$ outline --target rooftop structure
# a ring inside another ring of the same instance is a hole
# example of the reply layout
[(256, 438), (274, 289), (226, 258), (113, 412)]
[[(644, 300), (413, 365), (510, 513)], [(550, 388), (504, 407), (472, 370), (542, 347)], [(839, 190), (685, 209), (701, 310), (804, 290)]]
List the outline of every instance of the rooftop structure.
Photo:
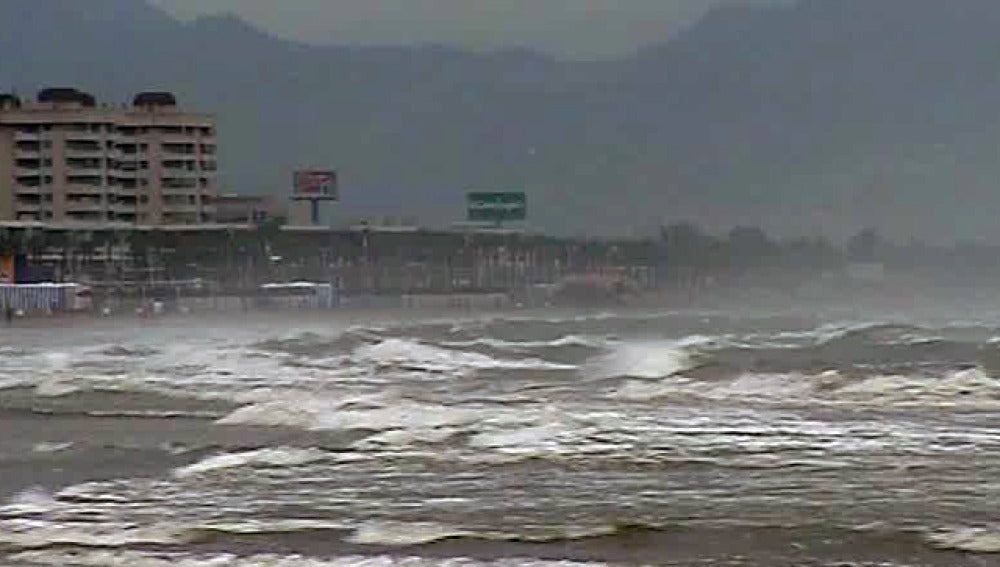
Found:
[(139, 93), (129, 108), (97, 103), (93, 96), (71, 88), (52, 88), (41, 91), (34, 101), (24, 101), (13, 95), (0, 93), (0, 221), (37, 221), (56, 224), (189, 225), (215, 222), (214, 200), (217, 193), (216, 130), (214, 116), (180, 110), (173, 94), (160, 92)]

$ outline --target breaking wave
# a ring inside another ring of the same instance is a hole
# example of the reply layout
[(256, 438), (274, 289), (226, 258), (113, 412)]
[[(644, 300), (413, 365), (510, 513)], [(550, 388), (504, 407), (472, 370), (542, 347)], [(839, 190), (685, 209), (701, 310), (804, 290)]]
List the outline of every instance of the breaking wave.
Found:
[(939, 549), (960, 551), (981, 554), (1000, 554), (1000, 528), (970, 527), (964, 527), (939, 530), (925, 535), (927, 541), (934, 547)]
[(320, 460), (325, 457), (325, 452), (313, 449), (266, 448), (257, 450), (238, 453), (223, 454), (210, 457), (191, 465), (175, 469), (174, 476), (181, 479), (201, 475), (210, 474), (235, 468), (260, 465), (289, 467), (302, 465)]
[[(309, 430), (340, 431), (352, 430), (429, 429), (473, 423), (481, 417), (482, 411), (457, 408), (400, 400), (383, 405), (371, 400), (341, 400), (314, 398), (278, 400), (255, 404), (238, 409), (217, 422), (224, 425), (250, 425), (299, 428)], [(359, 402), (363, 404), (375, 404), (358, 407)]]
[(745, 401), (751, 400), (774, 403), (805, 402), (847, 403), (860, 405), (939, 406), (956, 406), (989, 407), (1000, 406), (1000, 381), (978, 368), (949, 371), (942, 376), (928, 375), (872, 375), (852, 376), (833, 371), (812, 375), (798, 373), (782, 374), (742, 374), (733, 379), (706, 381), (681, 376), (654, 381), (631, 380), (611, 390), (608, 397), (623, 401), (640, 402), (676, 398), (700, 398), (712, 400)]
[(589, 369), (591, 374), (599, 378), (629, 377), (638, 378), (659, 378), (671, 376), (692, 368), (696, 364), (691, 349), (695, 343), (661, 342), (645, 342), (643, 343), (626, 343), (619, 346), (611, 353), (592, 362)]
[(600, 567), (608, 564), (524, 558), (508, 558), (492, 560), (482, 560), (460, 557), (447, 559), (406, 556), (347, 556), (328, 558), (316, 558), (293, 555), (260, 554), (243, 557), (231, 554), (203, 555), (184, 553), (94, 550), (85, 552), (53, 550), (24, 552), (9, 556), (10, 560), (26, 566), (63, 567), (103, 567), (111, 565), (126, 565), (132, 567), (362, 567), (466, 567)]

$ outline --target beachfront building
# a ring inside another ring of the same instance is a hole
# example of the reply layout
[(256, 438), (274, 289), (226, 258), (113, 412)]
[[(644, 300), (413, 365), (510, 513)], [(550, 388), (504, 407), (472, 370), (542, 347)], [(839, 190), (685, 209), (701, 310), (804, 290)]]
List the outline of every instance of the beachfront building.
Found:
[(32, 103), (11, 95), (0, 94), (0, 222), (34, 221), (57, 225), (195, 225), (215, 222), (217, 151), (215, 120), (212, 116), (178, 109), (175, 97), (168, 93), (140, 93), (129, 106), (98, 104), (92, 96), (74, 89), (44, 89)]

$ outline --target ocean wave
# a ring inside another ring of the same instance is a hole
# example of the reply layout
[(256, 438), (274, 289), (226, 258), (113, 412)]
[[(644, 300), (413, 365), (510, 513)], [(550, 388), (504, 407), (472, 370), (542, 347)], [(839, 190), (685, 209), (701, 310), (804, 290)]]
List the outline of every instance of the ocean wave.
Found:
[(444, 373), (466, 370), (507, 369), (514, 370), (574, 370), (576, 366), (548, 362), (537, 358), (527, 359), (500, 359), (477, 353), (439, 347), (406, 339), (389, 339), (375, 344), (361, 346), (350, 355), (353, 360), (382, 367), (413, 368)]
[(40, 487), (33, 487), (24, 490), (16, 494), (9, 499), (6, 504), (0, 507), (0, 518), (12, 518), (36, 515), (47, 513), (55, 509), (60, 505), (55, 499), (50, 492)]
[(75, 381), (70, 377), (58, 376), (49, 378), (37, 383), (34, 388), (34, 392), (36, 396), (44, 398), (53, 398), (64, 397), (86, 388), (86, 384)]
[(202, 555), (190, 553), (180, 553), (114, 550), (70, 551), (60, 550), (44, 550), (23, 552), (9, 556), (8, 560), (24, 566), (63, 567), (104, 567), (111, 566), (150, 567), (388, 567), (599, 567), (608, 565), (604, 563), (577, 562), (565, 560), (547, 560), (527, 558), (508, 558), (492, 560), (482, 560), (460, 557), (447, 559), (381, 555), (367, 556), (356, 555), (327, 558), (309, 557), (298, 555), (259, 554), (241, 557), (233, 554)]
[(74, 446), (74, 442), (41, 442), (35, 444), (32, 449), (33, 453), (49, 454), (62, 452), (70, 449)]
[(981, 527), (960, 527), (940, 530), (928, 533), (925, 537), (929, 544), (938, 549), (951, 550), (980, 554), (1000, 554), (1000, 527), (987, 528)]
[(419, 403), (406, 400), (397, 400), (373, 407), (361, 408), (353, 407), (350, 400), (309, 398), (297, 400), (277, 400), (250, 405), (236, 410), (216, 423), (224, 425), (251, 425), (331, 431), (358, 430), (384, 431), (394, 429), (430, 429), (466, 425), (478, 421), (483, 413), (479, 410), (454, 408), (442, 405)]
[(631, 402), (641, 402), (677, 398), (701, 398), (710, 400), (739, 402), (751, 400), (774, 403), (807, 402), (870, 405), (927, 406), (983, 406), (992, 407), (1000, 404), (1000, 381), (978, 368), (949, 371), (942, 375), (893, 375), (873, 374), (857, 376), (846, 375), (834, 370), (816, 374), (790, 373), (769, 374), (765, 373), (741, 374), (732, 379), (714, 380), (698, 380), (681, 376), (653, 381), (631, 380), (608, 391), (608, 398)]
[(537, 527), (516, 532), (470, 530), (448, 525), (430, 522), (425, 523), (384, 521), (370, 521), (357, 526), (352, 534), (347, 538), (348, 542), (366, 545), (404, 547), (430, 544), (442, 541), (456, 539), (526, 543), (557, 543), (636, 533), (657, 531), (664, 528), (640, 523), (631, 523), (585, 526), (565, 526)]
[(589, 373), (599, 378), (627, 377), (638, 378), (661, 378), (671, 376), (692, 368), (696, 364), (691, 350), (703, 339), (699, 337), (688, 341), (660, 342), (630, 342), (621, 344), (610, 353), (591, 362), (588, 369)]
[(339, 354), (346, 354), (363, 345), (378, 342), (381, 338), (378, 331), (371, 329), (353, 328), (331, 337), (310, 332), (300, 333), (282, 337), (266, 339), (249, 345), (248, 350), (264, 353), (271, 353), (313, 357), (326, 357)]
[(411, 523), (379, 521), (381, 522), (367, 522), (356, 528), (353, 534), (346, 539), (350, 542), (358, 544), (367, 545), (409, 546), (431, 543), (447, 539), (472, 536), (473, 532), (468, 532), (457, 528), (435, 523)]
[(215, 473), (235, 468), (258, 466), (289, 467), (303, 465), (323, 459), (326, 454), (322, 451), (313, 449), (273, 448), (267, 448), (239, 453), (229, 453), (212, 456), (190, 465), (173, 470), (173, 476), (181, 479)]
[(511, 341), (490, 337), (482, 337), (465, 341), (452, 341), (441, 342), (439, 345), (450, 348), (465, 348), (483, 346), (503, 350), (509, 350), (517, 352), (525, 350), (565, 347), (579, 347), (593, 349), (602, 349), (608, 346), (608, 340), (595, 337), (588, 337), (576, 335), (566, 335), (552, 340), (532, 341)]
[(106, 347), (96, 352), (104, 357), (120, 358), (143, 358), (158, 354), (162, 351), (152, 347), (137, 345), (128, 346), (119, 344)]
[(194, 542), (200, 537), (199, 531), (178, 525), (176, 522), (166, 522), (142, 526), (127, 524), (80, 522), (55, 522), (33, 519), (9, 519), (0, 521), (0, 547), (5, 546), (17, 549), (45, 548), (57, 546), (99, 547), (106, 548), (123, 547), (133, 545), (182, 545)]

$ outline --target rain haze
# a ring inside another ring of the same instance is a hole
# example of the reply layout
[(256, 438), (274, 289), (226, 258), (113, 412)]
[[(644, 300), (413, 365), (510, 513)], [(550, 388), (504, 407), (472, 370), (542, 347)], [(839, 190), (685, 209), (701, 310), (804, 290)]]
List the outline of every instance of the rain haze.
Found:
[(1000, 109), (1000, 3), (995, 0), (0, 0), (0, 564), (21, 567), (267, 567), (505, 567), (776, 566), (983, 567), (1000, 556)]

